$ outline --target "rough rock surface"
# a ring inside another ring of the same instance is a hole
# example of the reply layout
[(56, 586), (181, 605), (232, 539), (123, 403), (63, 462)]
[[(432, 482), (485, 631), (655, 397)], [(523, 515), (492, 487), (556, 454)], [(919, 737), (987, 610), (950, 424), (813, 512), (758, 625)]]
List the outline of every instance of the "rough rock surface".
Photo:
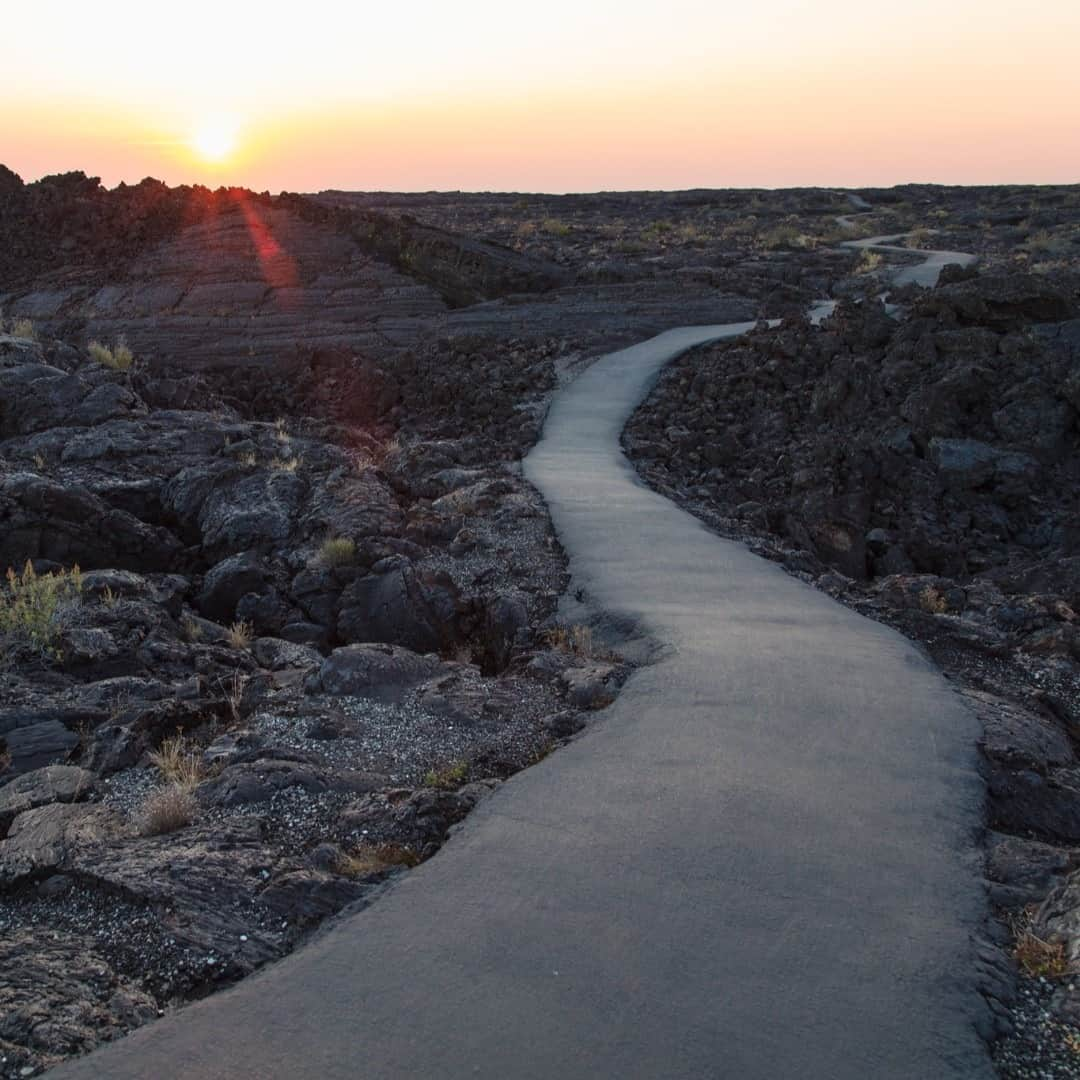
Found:
[[(1076, 736), (1080, 733), (1074, 557), (1077, 309), (1065, 254), (1073, 192), (913, 187), (872, 194), (881, 207), (839, 223), (847, 198), (825, 191), (624, 193), (591, 196), (377, 195), (267, 196), (145, 183), (111, 192), (77, 172), (28, 185), (0, 167), (0, 317), (33, 320), (37, 341), (0, 332), (0, 571), (32, 559), (39, 574), (82, 564), (82, 593), (55, 612), (52, 652), (4, 641), (0, 698), (0, 1074), (18, 1076), (87, 1049), (293, 949), (315, 925), (435, 848), (490, 786), (576, 733), (626, 674), (610, 657), (553, 645), (552, 611), (567, 579), (544, 509), (515, 464), (539, 433), (549, 393), (594, 354), (676, 326), (796, 314), (822, 295), (851, 301), (821, 333), (800, 322), (678, 363), (630, 431), (629, 444), (645, 474), (716, 524), (916, 636), (979, 694), (995, 829), (988, 869), (996, 904), (1019, 912), (1075, 871)], [(897, 292), (914, 317), (895, 325), (870, 303), (884, 275), (862, 272), (836, 239), (932, 216), (954, 249), (980, 251), (992, 275), (946, 274), (934, 293)], [(160, 835), (139, 835), (149, 801), (167, 795), (177, 768), (193, 767), (191, 821)], [(135, 367), (119, 373), (90, 360), (90, 339), (133, 346)], [(988, 946), (982, 962), (1003, 1023), (1013, 1014), (998, 952)], [(326, 539), (352, 541), (344, 558), (325, 557)]]
[[(246, 419), (182, 364), (111, 371), (70, 342), (0, 336), (0, 568), (32, 566), (40, 583), (80, 563), (81, 575), (45, 613), (47, 643), (17, 622), (0, 631), (0, 933), (14, 963), (32, 949), (25, 976), (0, 982), (2, 1075), (53, 1063), (249, 972), (297, 946), (319, 922), (368, 896), (378, 881), (432, 854), (490, 783), (527, 765), (582, 726), (559, 685), (528, 675), (529, 661), (550, 651), (544, 641), (566, 573), (541, 500), (522, 480), (516, 459), (534, 437), (555, 378), (554, 346), (433, 345), (374, 409), (386, 427), (366, 426), (372, 411), (308, 396), (317, 416), (283, 410), (273, 421)], [(465, 379), (477, 381), (490, 355), (492, 380), (472, 404), (443, 409)], [(429, 379), (433, 365), (465, 360), (454, 377)], [(401, 398), (413, 382), (427, 384), (409, 411)], [(362, 826), (346, 807), (373, 798)]]

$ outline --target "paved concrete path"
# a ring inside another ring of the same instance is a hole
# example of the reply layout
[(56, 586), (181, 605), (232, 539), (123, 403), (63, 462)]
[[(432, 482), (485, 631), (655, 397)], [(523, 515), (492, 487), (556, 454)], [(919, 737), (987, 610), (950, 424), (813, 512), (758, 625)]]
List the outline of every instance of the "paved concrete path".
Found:
[(665, 649), (666, 658), (637, 672), (616, 702), (583, 738), (513, 779), (475, 812), (448, 846), (363, 913), (340, 920), (312, 944), (229, 991), (194, 1005), (53, 1074), (58, 1078), (533, 1078), (730, 1078), (734, 1080), (941, 1080), (992, 1075), (975, 1027), (982, 1005), (971, 983), (968, 935), (984, 912), (975, 844), (982, 797), (974, 763), (976, 723), (935, 670), (899, 634), (859, 617), (705, 527), (641, 483), (619, 450), (620, 430), (664, 363), (694, 343), (741, 333), (746, 325), (678, 330), (602, 359), (559, 394), (526, 472), (545, 494), (587, 602)]
[(899, 246), (898, 242), (908, 237), (911, 233), (889, 235), (842, 242), (841, 246), (859, 249), (869, 249), (887, 253), (920, 254), (926, 257), (922, 263), (899, 268), (891, 277), (892, 285), (899, 286), (915, 283), (928, 288), (935, 285), (944, 265), (956, 264), (966, 267), (978, 261), (976, 255), (966, 253), (945, 251), (930, 251)]

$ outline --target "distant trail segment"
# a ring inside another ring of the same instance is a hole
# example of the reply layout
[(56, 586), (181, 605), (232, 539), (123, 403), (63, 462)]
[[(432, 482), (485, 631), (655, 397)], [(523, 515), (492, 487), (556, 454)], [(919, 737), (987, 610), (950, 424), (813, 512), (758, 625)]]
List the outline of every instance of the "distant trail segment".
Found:
[(925, 256), (923, 263), (900, 268), (893, 276), (892, 283), (897, 286), (913, 283), (926, 287), (935, 285), (944, 266), (952, 264), (968, 267), (977, 261), (977, 256), (972, 254), (946, 251), (930, 251), (898, 246), (898, 242), (906, 238), (911, 233), (903, 233), (893, 235), (846, 241), (841, 246), (891, 253), (916, 254)]
[(365, 912), (340, 920), (307, 947), (224, 993), (198, 1003), (52, 1074), (60, 1078), (220, 1080), (239, 1077), (391, 1080), (419, 1077), (795, 1080), (975, 1080), (993, 1075), (977, 1029), (984, 1009), (973, 982), (969, 936), (985, 913), (974, 847), (983, 794), (975, 769), (976, 722), (921, 653), (893, 630), (864, 619), (707, 528), (641, 483), (619, 448), (620, 431), (664, 364), (691, 346), (742, 334), (751, 324), (683, 328), (603, 358), (558, 394), (525, 471), (546, 495), (578, 589), (590, 603), (663, 646), (664, 659), (636, 671), (614, 704), (584, 737), (511, 780), (477, 809), (443, 852), (409, 874)]

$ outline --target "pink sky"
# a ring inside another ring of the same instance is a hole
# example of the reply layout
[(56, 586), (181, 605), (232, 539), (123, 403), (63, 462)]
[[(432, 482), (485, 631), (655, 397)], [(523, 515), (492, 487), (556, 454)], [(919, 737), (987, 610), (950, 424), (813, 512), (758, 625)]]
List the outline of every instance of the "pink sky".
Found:
[[(275, 18), (268, 8), (255, 19), (231, 6), (195, 0), (183, 19), (154, 24), (158, 14), (144, 3), (106, 2), (57, 17), (42, 3), (6, 16), (8, 41), (49, 43), (10, 51), (0, 72), (0, 160), (27, 179), (78, 167), (113, 184), (153, 175), (170, 182), (235, 183), (268, 190), (365, 189), (571, 190), (800, 185), (881, 185), (912, 181), (967, 183), (1080, 182), (1080, 5), (1073, 0), (1043, 0), (1024, 6), (1002, 0), (909, 0), (903, 5), (867, 5), (864, 0), (763, 0), (739, 7), (696, 0), (551, 1), (542, 11), (482, 0), (450, 5), (426, 1), (374, 13), (365, 5), (307, 4), (301, 17)], [(217, 162), (198, 152), (195, 133), (208, 127), (235, 132), (235, 146)]]

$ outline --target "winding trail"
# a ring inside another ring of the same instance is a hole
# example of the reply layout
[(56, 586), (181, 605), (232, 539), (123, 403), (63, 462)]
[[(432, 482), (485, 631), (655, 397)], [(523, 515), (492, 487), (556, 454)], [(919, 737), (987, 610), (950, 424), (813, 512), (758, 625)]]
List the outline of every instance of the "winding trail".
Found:
[(192, 1078), (729, 1078), (733, 1080), (971, 1080), (992, 1075), (977, 1029), (983, 1007), (974, 987), (969, 937), (984, 913), (976, 846), (982, 793), (975, 769), (976, 722), (930, 664), (901, 635), (853, 613), (707, 528), (641, 483), (619, 448), (620, 431), (664, 364), (694, 344), (744, 333), (743, 324), (675, 330), (600, 360), (559, 394), (525, 471), (544, 493), (587, 604), (661, 648), (662, 659), (636, 672), (614, 704), (585, 736), (509, 782), (474, 812), (454, 841), (362, 913), (341, 920), (306, 948), (237, 986), (51, 1074), (60, 1077)]
[(943, 266), (954, 264), (966, 267), (978, 261), (976, 255), (966, 253), (945, 251), (930, 251), (899, 246), (898, 242), (906, 238), (911, 233), (901, 233), (892, 235), (845, 241), (841, 246), (859, 249), (868, 249), (888, 253), (916, 254), (925, 256), (923, 263), (899, 268), (892, 276), (892, 285), (900, 286), (912, 283), (931, 288), (937, 281)]

